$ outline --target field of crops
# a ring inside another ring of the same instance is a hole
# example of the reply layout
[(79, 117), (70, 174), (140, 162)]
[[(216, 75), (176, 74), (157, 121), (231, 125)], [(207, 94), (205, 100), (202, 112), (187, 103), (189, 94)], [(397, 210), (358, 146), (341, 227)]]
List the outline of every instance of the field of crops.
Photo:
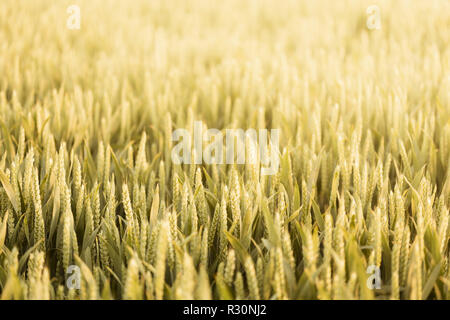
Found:
[[(445, 0), (222, 0), (0, 0), (0, 299), (450, 299), (450, 2)], [(195, 121), (201, 121), (204, 129), (258, 129), (280, 129), (277, 174), (263, 176), (261, 160), (251, 163), (252, 149), (247, 147), (245, 164), (174, 163), (172, 132), (181, 128), (193, 133)], [(378, 29), (369, 27), (376, 20)]]

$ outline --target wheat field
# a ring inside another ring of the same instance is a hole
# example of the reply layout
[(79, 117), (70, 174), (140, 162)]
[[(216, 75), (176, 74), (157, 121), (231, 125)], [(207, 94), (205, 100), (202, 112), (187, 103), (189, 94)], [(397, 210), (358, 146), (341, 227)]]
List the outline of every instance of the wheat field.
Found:
[[(450, 2), (445, 0), (341, 0), (223, 0), (137, 0), (133, 1), (71, 0), (1, 0), (0, 9), (0, 299), (450, 299)], [(171, 158), (172, 132), (179, 127), (192, 131), (194, 121), (202, 121), (206, 128), (280, 129), (279, 170), (275, 175), (261, 175), (260, 164), (174, 164)], [(70, 5), (80, 6), (80, 30), (67, 27)], [(379, 7), (380, 28), (372, 30), (367, 26), (369, 5)], [(70, 286), (73, 279), (71, 270), (80, 271), (79, 286)], [(379, 277), (370, 287), (373, 274)]]

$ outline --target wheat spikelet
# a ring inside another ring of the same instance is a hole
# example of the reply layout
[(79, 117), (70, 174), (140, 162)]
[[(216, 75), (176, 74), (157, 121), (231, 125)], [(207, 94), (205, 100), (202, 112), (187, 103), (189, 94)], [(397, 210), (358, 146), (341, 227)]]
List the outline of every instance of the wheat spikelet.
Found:
[(160, 185), (159, 183), (160, 189), (159, 187), (160, 193), (160, 199), (164, 200), (166, 196), (166, 167), (163, 160), (160, 162), (159, 171), (159, 179)]
[(318, 255), (318, 245), (316, 240), (314, 236), (313, 235), (311, 230), (306, 229), (305, 232), (305, 238), (306, 236), (305, 242), (303, 245), (303, 255), (305, 262), (305, 269), (309, 269), (310, 274), (314, 274), (316, 270), (316, 263)]
[(72, 246), (71, 245), (71, 235), (72, 235), (70, 215), (71, 214), (69, 211), (65, 211), (62, 218), (63, 218), (62, 233), (62, 244), (61, 248), (62, 256), (62, 267), (65, 273), (71, 261)]
[(232, 249), (230, 250), (229, 250), (226, 261), (224, 272), (224, 280), (226, 284), (231, 285), (234, 277), (235, 265), (235, 253), (233, 249)]
[(282, 247), (284, 255), (285, 255), (292, 270), (295, 270), (295, 262), (294, 253), (292, 249), (291, 240), (288, 232), (285, 230), (282, 234)]
[(165, 265), (167, 249), (167, 244), (169, 228), (167, 221), (163, 221), (160, 226), (159, 234), (156, 246), (155, 272), (154, 276), (154, 280), (155, 298), (160, 301), (163, 297), (163, 293), (165, 270)]
[(168, 263), (171, 269), (172, 267), (173, 269), (175, 262), (175, 256), (174, 243), (177, 243), (178, 236), (177, 227), (177, 220), (176, 213), (174, 212), (170, 212), (168, 218), (170, 229), (168, 236)]
[[(17, 169), (15, 160), (13, 161), (11, 165), (10, 176), (10, 180), (13, 187), (15, 196), (17, 199), (21, 199), (20, 186), (19, 186)], [(21, 201), (17, 201), (18, 208), (17, 208), (20, 213), (22, 210), (22, 206)]]
[(111, 152), (110, 147), (108, 144), (105, 148), (105, 152), (103, 170), (103, 178), (104, 178), (102, 182), (105, 184), (109, 181), (110, 172), (111, 168), (111, 162), (110, 164), (111, 158)]
[(98, 181), (103, 181), (104, 174), (105, 154), (105, 150), (103, 141), (100, 141), (98, 146), (97, 161), (97, 177)]
[[(233, 223), (237, 223), (237, 227), (236, 230), (240, 230), (239, 229), (241, 215), (240, 204), (241, 189), (239, 181), (238, 174), (235, 168), (233, 167), (231, 174), (230, 192), (230, 196), (229, 200), (230, 202), (230, 207), (233, 219)], [(237, 236), (240, 235), (238, 231), (234, 234)]]
[(224, 191), (221, 201), (219, 215), (220, 215), (219, 220), (219, 251), (220, 259), (221, 261), (225, 260), (226, 256), (226, 250), (227, 242), (226, 233), (228, 230), (228, 225), (227, 227), (228, 222), (227, 211), (227, 204), (226, 200), (225, 195), (228, 191)]
[(195, 177), (195, 189), (196, 191), (195, 204), (198, 209), (198, 213), (199, 219), (200, 224), (203, 225), (207, 224), (209, 219), (209, 209), (206, 200), (204, 191), (204, 187), (202, 181), (202, 177), (200, 168), (197, 168), (196, 174)]
[(381, 264), (382, 252), (382, 246), (381, 221), (381, 211), (378, 207), (375, 211), (374, 215), (373, 228), (373, 245), (375, 256), (375, 262), (376, 266), (380, 266)]
[(250, 256), (245, 259), (244, 266), (246, 274), (246, 277), (251, 299), (260, 299), (260, 297), (258, 283), (254, 266), (253, 261)]
[[(411, 289), (410, 298), (413, 300), (422, 300), (422, 268), (421, 251), (419, 243), (415, 241), (415, 244), (412, 249), (412, 261), (413, 267), (411, 270), (410, 278), (409, 278)], [(416, 239), (417, 241), (417, 236)]]
[(177, 289), (176, 293), (177, 299), (190, 300), (194, 299), (194, 294), (196, 279), (196, 274), (192, 259), (189, 255), (185, 253), (183, 259), (183, 263), (182, 272), (180, 278), (180, 284)]
[(410, 248), (410, 230), (408, 226), (406, 225), (404, 233), (402, 239), (402, 244), (400, 258), (400, 284), (401, 286), (405, 286), (407, 277), (407, 273), (408, 263)]
[(146, 139), (147, 141), (145, 130), (142, 134), (141, 139), (139, 145), (138, 152), (136, 158), (136, 168), (138, 172), (142, 172), (141, 171), (146, 169), (146, 148), (145, 150), (146, 143)]
[(325, 280), (326, 290), (331, 293), (331, 287), (332, 283), (331, 276), (331, 255), (333, 248), (333, 223), (331, 214), (328, 212), (325, 216), (325, 224), (324, 247), (324, 260), (325, 270), (324, 268), (325, 276)]
[(439, 228), (438, 232), (440, 239), (440, 250), (443, 254), (445, 253), (445, 249), (448, 241), (449, 235), (448, 237), (449, 231), (448, 232), (449, 228), (448, 229), (449, 221), (449, 211), (448, 209), (444, 207), (441, 211), (439, 221)]
[(208, 265), (209, 250), (208, 240), (208, 236), (209, 232), (208, 231), (208, 227), (206, 226), (203, 231), (202, 234), (201, 240), (200, 259), (200, 264), (204, 266), (206, 268)]
[(80, 193), (82, 185), (82, 171), (80, 163), (78, 159), (78, 157), (75, 157), (73, 164), (73, 179), (74, 185), (75, 195), (77, 198), (77, 200), (80, 196)]
[(190, 196), (189, 187), (187, 182), (186, 181), (183, 185), (181, 195), (181, 209), (180, 207), (181, 214), (180, 225), (180, 229), (184, 231), (185, 227), (186, 227), (189, 214), (189, 206)]
[(98, 235), (99, 241), (100, 260), (101, 260), (102, 269), (106, 271), (110, 266), (110, 259), (107, 246), (107, 242), (106, 238), (105, 231), (102, 229)]
[(32, 194), (34, 210), (34, 218), (33, 233), (34, 243), (36, 244), (40, 241), (39, 248), (40, 250), (45, 251), (45, 225), (42, 212), (41, 198), (40, 195), (39, 181), (37, 169), (33, 170), (33, 181)]
[(282, 250), (278, 247), (275, 251), (275, 274), (276, 290), (277, 298), (281, 300), (286, 299), (286, 291), (285, 293), (286, 284), (284, 268)]
[(234, 282), (235, 292), (235, 297), (237, 300), (241, 300), (244, 299), (245, 295), (244, 290), (244, 283), (242, 274), (239, 270), (236, 274), (236, 277)]
[(44, 261), (45, 259), (43, 251), (39, 251), (35, 253), (31, 253), (28, 262), (28, 278), (30, 283), (29, 286), (29, 291), (28, 298), (32, 300), (36, 300), (41, 299), (41, 294), (46, 288), (42, 288), (42, 275), (44, 268)]
[(196, 300), (210, 300), (212, 299), (212, 295), (210, 283), (207, 271), (206, 271), (204, 266), (201, 266), (199, 272), (197, 284), (195, 290), (195, 296), (194, 296)]
[(125, 213), (125, 218), (127, 225), (127, 231), (128, 240), (132, 243), (134, 244), (138, 243), (136, 232), (136, 225), (134, 213), (132, 208), (132, 204), (130, 198), (127, 184), (122, 185), (122, 201)]
[(23, 127), (20, 128), (18, 147), (17, 148), (18, 150), (17, 155), (18, 159), (17, 157), (19, 164), (24, 159), (25, 151), (25, 132)]
[(330, 195), (329, 206), (331, 206), (335, 205), (336, 198), (338, 191), (339, 183), (340, 171), (340, 167), (338, 164), (335, 169), (333, 174), (332, 185)]
[(92, 197), (93, 213), (94, 229), (97, 229), (99, 227), (101, 216), (100, 210), (101, 210), (100, 198), (99, 191), (98, 192), (99, 187), (97, 183), (94, 186), (93, 195)]
[(22, 190), (23, 192), (25, 205), (27, 206), (31, 204), (31, 197), (32, 175), (34, 159), (34, 151), (32, 146), (27, 154), (25, 161), (25, 167), (23, 179)]
[(129, 300), (141, 300), (143, 296), (141, 288), (139, 272), (139, 268), (137, 260), (134, 256), (129, 262), (127, 269), (126, 280), (125, 279), (124, 291), (123, 296), (124, 294), (124, 299)]
[(397, 300), (400, 296), (399, 288), (400, 276), (400, 253), (402, 241), (403, 231), (403, 224), (402, 220), (398, 220), (395, 226), (394, 233), (394, 238), (392, 252), (391, 275), (391, 298)]

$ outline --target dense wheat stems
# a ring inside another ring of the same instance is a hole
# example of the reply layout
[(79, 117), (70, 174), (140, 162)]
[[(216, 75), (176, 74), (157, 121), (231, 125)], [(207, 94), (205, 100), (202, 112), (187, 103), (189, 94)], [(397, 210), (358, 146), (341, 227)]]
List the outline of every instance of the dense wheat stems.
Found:
[[(74, 31), (65, 26), (66, 10), (64, 2), (47, 0), (29, 1), (1, 0), (0, 13), (0, 299), (450, 299), (450, 83), (449, 2), (440, 0), (376, 1), (381, 10), (381, 30), (368, 30), (366, 8), (372, 4), (366, 1), (228, 0), (212, 4), (207, 0), (178, 1), (156, 0), (115, 1), (79, 0), (83, 28)], [(233, 148), (226, 140), (227, 129), (259, 133), (279, 128), (279, 141), (268, 135), (266, 143), (254, 144), (250, 134), (234, 143), (246, 142), (235, 159), (245, 155), (245, 162), (225, 163), (227, 152)], [(174, 140), (176, 128), (191, 134), (185, 150), (194, 151), (194, 134), (199, 122), (204, 135), (200, 162), (192, 151), (187, 158), (194, 163), (174, 163), (171, 153), (181, 141)], [(266, 153), (273, 155), (278, 165), (273, 175), (265, 175)], [(207, 138), (211, 133), (222, 134), (223, 142)]]

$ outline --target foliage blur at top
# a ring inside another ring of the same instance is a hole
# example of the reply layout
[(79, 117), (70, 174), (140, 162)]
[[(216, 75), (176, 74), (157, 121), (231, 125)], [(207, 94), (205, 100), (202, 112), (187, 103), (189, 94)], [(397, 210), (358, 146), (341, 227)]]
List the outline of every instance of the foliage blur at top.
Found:
[[(0, 5), (0, 299), (450, 299), (449, 235), (450, 177), (450, 6), (447, 0), (388, 1), (278, 0), (138, 0), (130, 1), (78, 0), (1, 0)], [(194, 121), (202, 121), (205, 128), (280, 129), (280, 168), (274, 176), (260, 175), (261, 164), (174, 164), (171, 159), (173, 130), (183, 128), (192, 131)], [(80, 7), (80, 30), (66, 27), (71, 4)], [(380, 29), (367, 27), (372, 14), (378, 14)], [(369, 6), (376, 5), (379, 11), (367, 13)], [(377, 287), (371, 286), (374, 275), (379, 278)]]

